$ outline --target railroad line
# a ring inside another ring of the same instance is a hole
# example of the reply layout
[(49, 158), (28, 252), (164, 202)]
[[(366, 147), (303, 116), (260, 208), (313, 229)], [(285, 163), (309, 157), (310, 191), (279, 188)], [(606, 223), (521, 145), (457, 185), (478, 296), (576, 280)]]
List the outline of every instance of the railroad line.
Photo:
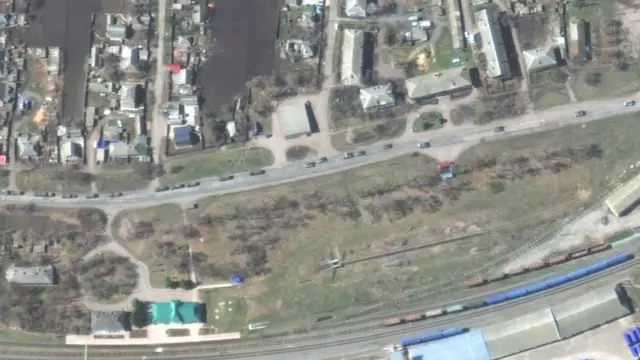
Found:
[[(179, 359), (214, 358), (220, 360), (227, 360), (269, 355), (276, 355), (294, 351), (298, 352), (312, 350), (328, 346), (348, 345), (364, 341), (373, 337), (377, 338), (401, 335), (407, 332), (445, 326), (453, 321), (458, 322), (506, 310), (539, 299), (571, 290), (597, 280), (606, 279), (614, 275), (625, 274), (636, 265), (640, 263), (640, 258), (635, 258), (627, 262), (557, 288), (553, 288), (542, 292), (482, 309), (472, 310), (453, 316), (449, 316), (387, 328), (381, 325), (369, 326), (339, 332), (329, 335), (316, 335), (295, 339), (247, 343), (248, 344), (229, 343), (223, 348), (224, 343), (220, 343), (213, 347), (196, 347), (183, 344), (179, 346), (166, 345), (161, 357), (165, 359)], [(13, 359), (17, 357), (24, 359), (30, 359), (63, 358), (67, 359), (84, 357), (84, 352), (82, 346), (77, 346), (71, 351), (64, 351), (70, 346), (62, 345), (48, 345), (42, 344), (26, 345), (32, 348), (47, 348), (47, 351), (23, 351), (25, 344), (21, 344), (22, 348), (16, 349), (9, 344), (0, 348), (0, 358)], [(131, 348), (127, 349), (95, 346), (90, 348), (89, 353), (91, 357), (99, 357), (105, 359), (123, 359), (150, 355), (154, 347)], [(330, 338), (343, 338), (336, 341), (324, 342), (314, 344), (292, 345), (310, 341), (325, 340)], [(231, 353), (233, 350), (256, 350), (240, 353)], [(268, 349), (277, 346), (291, 346), (286, 348), (276, 349)], [(375, 334), (360, 335), (377, 331)], [(355, 334), (359, 335), (354, 337), (348, 337)], [(545, 304), (541, 309), (549, 306)]]

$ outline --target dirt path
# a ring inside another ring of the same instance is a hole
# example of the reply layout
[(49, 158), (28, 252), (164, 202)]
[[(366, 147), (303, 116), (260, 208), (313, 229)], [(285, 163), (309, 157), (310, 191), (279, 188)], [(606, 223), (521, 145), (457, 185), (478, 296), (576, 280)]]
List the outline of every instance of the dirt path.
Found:
[(167, 71), (166, 64), (164, 64), (164, 46), (166, 22), (166, 0), (159, 0), (158, 5), (159, 9), (158, 20), (158, 46), (156, 50), (156, 72), (154, 86), (154, 90), (155, 102), (153, 110), (151, 135), (152, 139), (153, 161), (157, 164), (161, 164), (164, 159), (162, 142), (165, 136), (166, 126), (163, 112), (163, 108), (165, 99), (164, 94), (164, 90), (166, 83)]

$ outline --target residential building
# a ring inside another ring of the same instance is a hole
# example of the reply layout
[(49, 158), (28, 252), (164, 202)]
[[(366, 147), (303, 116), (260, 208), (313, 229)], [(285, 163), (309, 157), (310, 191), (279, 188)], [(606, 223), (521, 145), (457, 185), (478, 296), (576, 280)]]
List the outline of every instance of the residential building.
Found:
[(64, 163), (78, 163), (82, 161), (84, 157), (84, 139), (81, 137), (75, 137), (73, 138), (67, 138), (61, 141), (60, 148), (60, 161)]
[(56, 47), (48, 47), (47, 50), (47, 72), (52, 75), (60, 75), (60, 58), (61, 60), (60, 48)]
[(16, 144), (18, 157), (22, 159), (35, 158), (40, 156), (42, 149), (40, 142), (40, 137), (35, 135), (27, 134), (19, 134), (16, 138)]
[(108, 154), (105, 160), (114, 162), (133, 159), (143, 162), (150, 162), (150, 155), (148, 143), (148, 137), (144, 135), (141, 135), (134, 138), (129, 144), (119, 141), (110, 141), (108, 147)]
[(182, 324), (201, 323), (205, 321), (203, 318), (203, 304), (195, 302), (182, 302), (178, 300), (173, 300), (169, 302), (153, 302), (150, 307), (151, 323), (156, 324)]
[(341, 62), (340, 79), (343, 84), (348, 85), (356, 85), (361, 83), (362, 79), (363, 54), (364, 38), (364, 33), (362, 30), (352, 29), (344, 29), (341, 57), (342, 56)]
[(97, 45), (93, 45), (91, 48), (90, 55), (90, 66), (95, 69), (100, 69), (103, 65), (103, 61), (102, 57), (103, 51), (102, 47), (101, 47)]
[(367, 0), (345, 0), (345, 15), (349, 17), (363, 18), (366, 17), (366, 12)]
[(93, 335), (108, 335), (123, 334), (130, 330), (131, 328), (129, 321), (129, 314), (123, 311), (91, 311), (91, 330)]
[(296, 59), (309, 59), (316, 55), (315, 54), (311, 42), (307, 41), (299, 40), (291, 40), (286, 42), (286, 52), (292, 57)]
[(481, 44), (482, 51), (486, 58), (488, 75), (493, 78), (507, 78), (511, 77), (511, 70), (509, 64), (506, 50), (502, 34), (502, 30), (497, 18), (496, 13), (491, 9), (488, 8), (474, 13), (477, 27), (479, 30), (480, 41), (475, 42)]
[(110, 40), (117, 41), (123, 41), (126, 39), (127, 35), (127, 26), (122, 24), (108, 24), (106, 28), (106, 35)]
[(523, 55), (526, 71), (531, 72), (547, 69), (558, 66), (560, 57), (558, 47), (554, 44), (553, 44), (542, 47), (523, 51)]
[(121, 48), (120, 57), (120, 62), (119, 66), (121, 70), (126, 71), (131, 71), (135, 70), (135, 66), (137, 66), (140, 60), (139, 56), (140, 48), (136, 46), (123, 45)]
[(120, 101), (120, 110), (125, 111), (136, 111), (140, 109), (138, 93), (141, 88), (139, 84), (131, 83), (122, 83), (119, 93)]
[(378, 109), (387, 107), (391, 107), (395, 105), (395, 98), (391, 84), (384, 85), (380, 85), (367, 88), (360, 89), (360, 98), (362, 106), (365, 111), (372, 111)]
[(407, 92), (407, 96), (410, 100), (414, 101), (441, 96), (448, 95), (456, 92), (473, 88), (472, 84), (464, 70), (460, 68), (452, 68), (435, 73), (431, 73), (407, 79), (406, 78), (405, 85)]
[(7, 282), (14, 284), (28, 286), (50, 286), (54, 284), (55, 278), (55, 269), (50, 265), (41, 266), (19, 267), (13, 264), (6, 269), (5, 276)]
[(571, 19), (569, 26), (570, 50), (570, 54), (572, 59), (576, 61), (584, 61), (588, 60), (588, 53), (586, 27), (586, 22), (582, 19)]
[(173, 141), (176, 148), (182, 148), (189, 147), (193, 145), (192, 136), (193, 132), (193, 128), (190, 126), (171, 126), (171, 138)]

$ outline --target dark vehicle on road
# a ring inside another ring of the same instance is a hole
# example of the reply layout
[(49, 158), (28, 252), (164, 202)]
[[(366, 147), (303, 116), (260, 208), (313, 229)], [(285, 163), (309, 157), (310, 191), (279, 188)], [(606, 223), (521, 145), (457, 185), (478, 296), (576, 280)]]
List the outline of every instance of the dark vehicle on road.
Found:
[(308, 162), (304, 164), (305, 168), (312, 168), (316, 166), (316, 163), (314, 162)]
[(61, 197), (64, 199), (69, 199), (76, 198), (79, 196), (76, 194), (63, 194)]
[(574, 113), (575, 117), (582, 117), (587, 115), (585, 114), (587, 114), (585, 110), (579, 110)]
[(629, 107), (634, 106), (636, 105), (636, 101), (632, 100), (633, 101), (626, 101), (624, 102), (624, 106)]
[(94, 199), (99, 197), (99, 194), (97, 193), (92, 193), (94, 194), (90, 194), (86, 195), (86, 198), (89, 199)]
[(354, 153), (352, 152), (347, 152), (345, 153), (344, 154), (344, 159), (350, 159), (354, 157)]
[(249, 172), (249, 176), (254, 176), (261, 175), (266, 173), (266, 170), (262, 169), (258, 170), (253, 170)]
[(392, 148), (393, 146), (393, 144), (384, 144), (383, 147), (383, 149), (387, 150)]
[(3, 194), (7, 195), (12, 196), (24, 195), (26, 193), (23, 191), (16, 191), (8, 190)]
[(223, 175), (225, 176), (220, 176), (219, 179), (221, 181), (227, 181), (232, 180), (234, 179), (234, 175)]
[(200, 186), (200, 182), (198, 181), (194, 182), (192, 182), (187, 184), (187, 187), (195, 187)]
[(319, 158), (316, 162), (316, 164), (319, 164), (324, 163), (328, 161), (328, 158), (326, 157), (323, 157)]
[(170, 187), (168, 186), (165, 186), (161, 187), (157, 187), (155, 190), (155, 192), (164, 192), (170, 190)]
[(495, 128), (494, 129), (494, 133), (500, 133), (505, 131), (505, 127), (503, 126), (499, 126)]
[(55, 193), (44, 192), (42, 191), (38, 191), (33, 194), (37, 197), (48, 197), (55, 196)]
[(364, 156), (366, 155), (366, 151), (365, 150), (361, 150), (357, 152), (356, 155), (359, 156)]
[(172, 190), (182, 189), (185, 188), (186, 185), (184, 184), (177, 184), (172, 186)]
[(428, 142), (419, 142), (417, 145), (418, 148), (430, 148), (430, 143)]
[(123, 193), (119, 192), (121, 193), (111, 193), (110, 196), (112, 198), (122, 197), (123, 195)]

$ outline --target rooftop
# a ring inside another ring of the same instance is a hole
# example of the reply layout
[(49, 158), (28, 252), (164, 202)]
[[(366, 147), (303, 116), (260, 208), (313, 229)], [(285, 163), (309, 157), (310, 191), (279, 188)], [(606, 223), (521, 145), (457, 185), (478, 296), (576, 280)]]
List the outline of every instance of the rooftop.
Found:
[(350, 29), (344, 29), (342, 48), (341, 55), (342, 56), (340, 77), (343, 84), (359, 84), (362, 80), (363, 51), (364, 41), (364, 33), (362, 30)]
[(483, 333), (481, 330), (472, 330), (467, 333), (420, 345), (409, 347), (409, 358), (415, 360), (490, 360), (491, 358), (487, 350)]
[(367, 4), (366, 0), (345, 0), (345, 14), (350, 17), (362, 17), (360, 18), (366, 17), (366, 8)]
[(54, 281), (54, 269), (52, 265), (41, 266), (21, 267), (11, 264), (6, 270), (5, 277), (8, 282), (21, 285), (44, 286), (53, 285)]
[(292, 103), (294, 104), (284, 105), (279, 107), (277, 113), (283, 132), (285, 138), (290, 138), (302, 135), (311, 132), (311, 126), (306, 108), (303, 104), (297, 103)]
[(497, 20), (495, 12), (490, 9), (484, 9), (475, 13), (475, 20), (480, 33), (482, 48), (487, 60), (487, 71), (490, 77), (511, 77), (511, 72), (505, 46), (502, 35), (501, 28)]
[(617, 190), (613, 194), (607, 198), (606, 203), (612, 212), (617, 216), (621, 216), (633, 206), (640, 198), (640, 175), (638, 175), (630, 180)]
[(405, 83), (408, 97), (412, 99), (427, 98), (425, 97), (437, 96), (444, 93), (448, 93), (460, 90), (467, 89), (472, 87), (472, 83), (463, 75), (464, 73), (461, 68), (454, 68), (434, 73), (430, 73), (407, 79)]
[(113, 311), (109, 312), (103, 311), (93, 311), (91, 314), (91, 328), (93, 334), (109, 334), (127, 332), (130, 328), (129, 321), (129, 317), (127, 313), (122, 311)]
[(380, 107), (391, 106), (395, 105), (395, 98), (391, 84), (385, 84), (367, 88), (360, 89), (360, 98), (363, 109), (367, 110), (376, 108)]
[(523, 55), (526, 68), (528, 72), (536, 71), (554, 67), (558, 65), (558, 57), (557, 55), (558, 49), (556, 45), (549, 45), (542, 47), (523, 51)]
[(203, 322), (201, 310), (203, 304), (194, 302), (182, 302), (178, 300), (174, 300), (169, 302), (152, 302), (150, 311), (152, 316), (152, 324), (181, 324), (198, 323)]

